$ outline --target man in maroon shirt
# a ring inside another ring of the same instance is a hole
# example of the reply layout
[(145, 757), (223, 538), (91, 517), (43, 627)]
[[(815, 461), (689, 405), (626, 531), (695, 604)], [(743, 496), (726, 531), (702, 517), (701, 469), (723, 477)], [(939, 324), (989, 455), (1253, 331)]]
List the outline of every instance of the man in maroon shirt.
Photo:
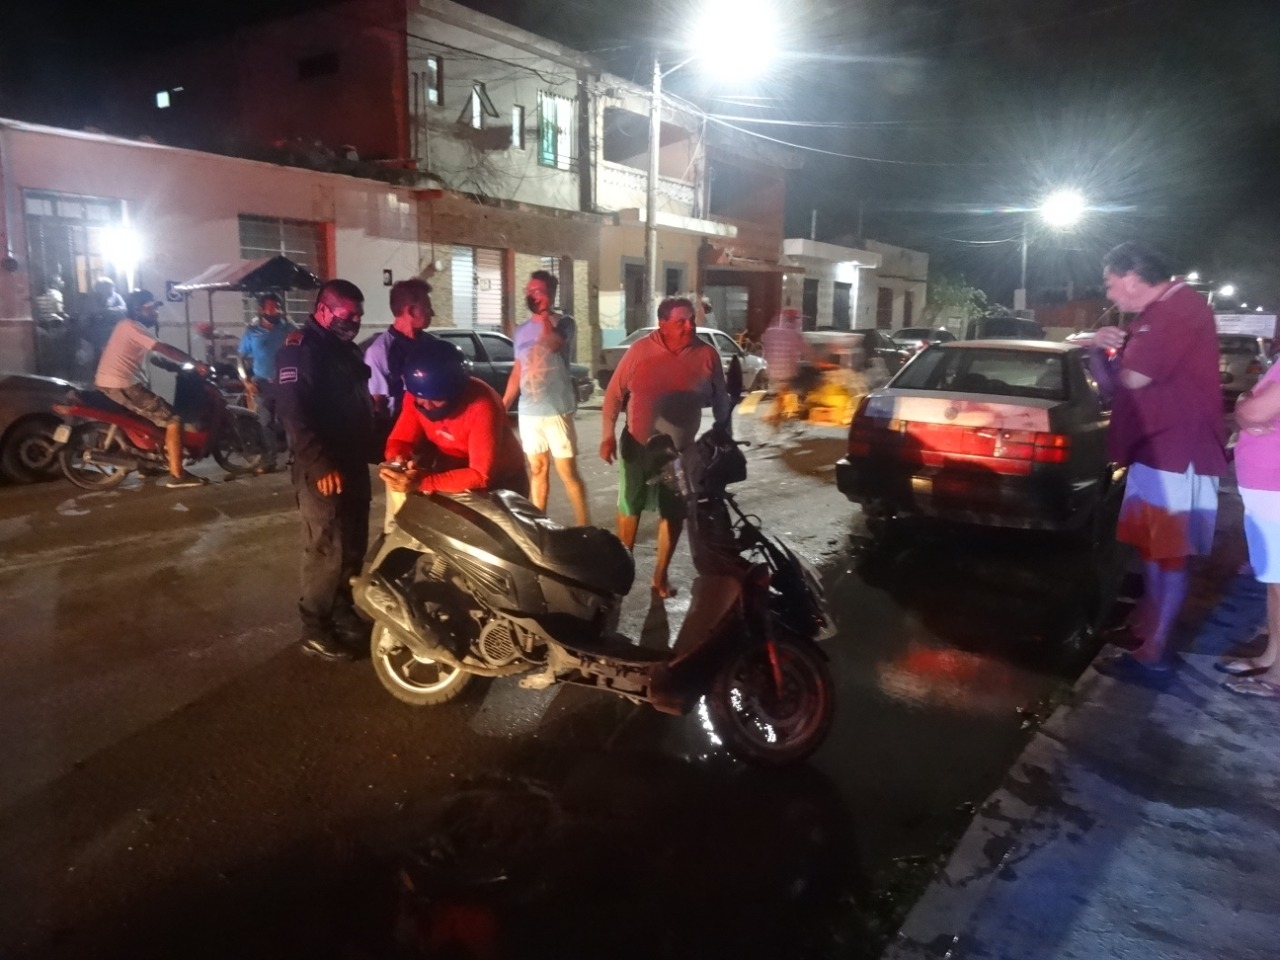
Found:
[[(1167, 642), (1187, 592), (1187, 557), (1210, 552), (1216, 518), (1218, 481), (1227, 469), (1217, 342), (1213, 313), (1205, 298), (1179, 278), (1170, 279), (1170, 270), (1159, 253), (1132, 241), (1112, 249), (1103, 260), (1107, 295), (1122, 312), (1138, 314), (1126, 329), (1113, 326), (1099, 328), (1094, 339), (1094, 369), (1103, 387), (1113, 389), (1114, 397), (1108, 444), (1111, 459), (1130, 468), (1116, 538), (1137, 548), (1143, 558), (1144, 594), (1117, 643), (1134, 649), (1099, 663), (1103, 671), (1135, 677), (1172, 672), (1173, 662), (1166, 653)], [(1109, 361), (1104, 354), (1107, 350), (1118, 351)]]
[(454, 343), (428, 336), (415, 342), (406, 360), (403, 373), (406, 396), (413, 401), (404, 403), (386, 444), (385, 458), (398, 466), (382, 466), (379, 475), (391, 493), (453, 493), (474, 490), (509, 489), (527, 497), (529, 490), (523, 450), (509, 423), (500, 397), (490, 386), (466, 373), (462, 352)]

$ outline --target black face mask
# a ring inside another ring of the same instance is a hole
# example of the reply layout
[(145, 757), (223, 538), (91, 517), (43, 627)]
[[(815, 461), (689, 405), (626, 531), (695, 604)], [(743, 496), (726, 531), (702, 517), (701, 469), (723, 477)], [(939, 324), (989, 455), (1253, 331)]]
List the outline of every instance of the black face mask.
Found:
[(361, 326), (361, 321), (357, 319), (348, 319), (333, 317), (328, 328), (333, 335), (346, 342), (352, 342), (359, 333)]
[(527, 307), (530, 313), (539, 313), (539, 306), (537, 301), (531, 296), (527, 295), (525, 299)]

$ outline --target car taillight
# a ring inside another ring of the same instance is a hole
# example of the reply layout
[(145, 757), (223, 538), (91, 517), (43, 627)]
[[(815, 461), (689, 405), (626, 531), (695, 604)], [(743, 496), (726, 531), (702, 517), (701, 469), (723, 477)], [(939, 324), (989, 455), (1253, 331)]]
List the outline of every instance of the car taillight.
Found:
[(1069, 435), (1040, 432), (1035, 434), (1035, 444), (1032, 458), (1034, 462), (1049, 463), (1065, 463), (1069, 461), (1070, 453), (1070, 439)]
[(868, 397), (864, 396), (858, 406), (851, 423), (847, 443), (847, 453), (851, 456), (865, 456), (869, 454), (871, 449), (871, 435), (873, 428), (871, 419), (865, 416), (865, 411), (868, 401)]
[(1247, 375), (1261, 375), (1264, 371), (1263, 365), (1259, 361), (1255, 360), (1250, 363), (1246, 370)]

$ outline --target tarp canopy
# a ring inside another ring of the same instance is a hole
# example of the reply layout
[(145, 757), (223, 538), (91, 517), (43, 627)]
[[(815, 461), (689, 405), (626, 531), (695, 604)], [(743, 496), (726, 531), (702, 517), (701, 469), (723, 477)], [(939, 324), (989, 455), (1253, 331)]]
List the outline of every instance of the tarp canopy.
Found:
[(212, 265), (195, 278), (173, 286), (175, 292), (185, 294), (201, 291), (239, 291), (252, 294), (294, 289), (314, 289), (320, 286), (321, 280), (305, 268), (281, 254), (274, 257)]

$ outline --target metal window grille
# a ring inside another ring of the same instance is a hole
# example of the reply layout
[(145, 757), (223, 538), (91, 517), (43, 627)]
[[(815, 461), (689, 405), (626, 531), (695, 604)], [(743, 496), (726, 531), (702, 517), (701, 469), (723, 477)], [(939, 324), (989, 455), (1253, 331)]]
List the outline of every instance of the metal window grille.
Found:
[[(283, 255), (319, 275), (323, 259), (324, 233), (322, 224), (316, 222), (265, 217), (243, 214), (239, 216), (240, 256), (246, 260)], [(285, 308), (290, 318), (299, 321), (309, 315), (314, 299), (314, 294), (306, 291), (285, 292)], [(256, 314), (256, 302), (247, 298), (244, 307), (247, 321)]]

